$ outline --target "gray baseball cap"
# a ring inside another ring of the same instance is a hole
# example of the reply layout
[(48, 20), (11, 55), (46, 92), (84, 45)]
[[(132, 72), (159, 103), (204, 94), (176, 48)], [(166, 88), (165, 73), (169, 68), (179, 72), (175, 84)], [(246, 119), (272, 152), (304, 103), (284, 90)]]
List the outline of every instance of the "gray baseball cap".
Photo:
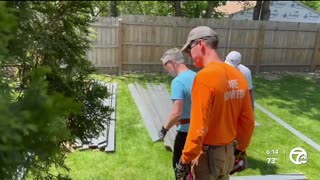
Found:
[(185, 52), (187, 48), (191, 41), (202, 38), (207, 37), (212, 37), (216, 36), (217, 38), (217, 33), (209, 27), (205, 26), (199, 26), (191, 30), (188, 36), (187, 41), (183, 47), (181, 49), (182, 52)]
[(160, 60), (161, 60), (163, 64), (166, 64), (168, 61), (173, 60), (179, 63), (183, 63), (184, 61), (184, 57), (180, 50), (177, 48), (173, 48), (168, 50), (163, 54), (163, 55)]

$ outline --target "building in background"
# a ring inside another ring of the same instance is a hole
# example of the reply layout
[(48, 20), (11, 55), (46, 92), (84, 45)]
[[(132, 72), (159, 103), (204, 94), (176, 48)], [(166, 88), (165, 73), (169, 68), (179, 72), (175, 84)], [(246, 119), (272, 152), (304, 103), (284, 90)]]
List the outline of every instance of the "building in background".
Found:
[[(292, 22), (315, 23), (320, 23), (320, 13), (306, 6), (298, 1), (270, 1), (270, 16), (269, 21), (279, 21)], [(234, 20), (252, 20), (253, 16), (254, 6), (256, 5), (256, 1), (247, 1), (243, 2), (235, 1), (228, 1), (225, 6), (216, 7), (216, 11), (222, 12), (226, 14), (225, 17)]]

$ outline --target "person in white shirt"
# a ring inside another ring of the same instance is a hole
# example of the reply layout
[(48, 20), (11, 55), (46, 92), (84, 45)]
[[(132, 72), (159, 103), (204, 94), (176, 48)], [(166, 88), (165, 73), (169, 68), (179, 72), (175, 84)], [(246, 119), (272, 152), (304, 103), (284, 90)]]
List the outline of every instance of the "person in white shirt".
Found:
[(227, 56), (225, 60), (225, 64), (226, 63), (238, 69), (245, 77), (247, 81), (249, 90), (250, 96), (251, 101), (252, 109), (254, 109), (254, 90), (252, 82), (252, 77), (251, 72), (249, 68), (242, 64), (241, 63), (241, 58), (242, 58), (240, 53), (236, 51), (231, 51)]

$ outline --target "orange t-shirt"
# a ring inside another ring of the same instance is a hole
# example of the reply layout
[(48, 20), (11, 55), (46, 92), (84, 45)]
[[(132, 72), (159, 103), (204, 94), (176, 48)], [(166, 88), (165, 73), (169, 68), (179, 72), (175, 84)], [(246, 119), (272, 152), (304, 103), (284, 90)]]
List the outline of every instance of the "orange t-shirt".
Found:
[(230, 144), (235, 138), (238, 142), (237, 148), (241, 151), (245, 151), (249, 145), (254, 128), (255, 125), (253, 111), (251, 105), (250, 97), (246, 80), (242, 73), (224, 62), (212, 62), (198, 72), (195, 78), (192, 90), (192, 101), (190, 125), (186, 141), (182, 155), (182, 163), (189, 163), (200, 154), (203, 145), (212, 145), (217, 146)]

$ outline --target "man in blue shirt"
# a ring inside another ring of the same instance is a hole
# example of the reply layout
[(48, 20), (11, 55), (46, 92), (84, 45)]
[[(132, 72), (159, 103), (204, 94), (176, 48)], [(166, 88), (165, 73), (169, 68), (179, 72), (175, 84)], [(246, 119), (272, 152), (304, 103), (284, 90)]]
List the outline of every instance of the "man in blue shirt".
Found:
[(159, 137), (162, 141), (168, 130), (175, 125), (177, 126), (177, 134), (175, 139), (174, 146), (172, 164), (174, 169), (179, 161), (186, 139), (190, 121), (191, 96), (191, 92), (194, 79), (196, 73), (188, 68), (184, 63), (184, 59), (183, 55), (179, 49), (175, 48), (166, 51), (161, 58), (163, 65), (167, 72), (174, 78), (171, 83), (171, 98), (173, 103), (171, 112), (165, 125), (164, 125), (159, 133)]

